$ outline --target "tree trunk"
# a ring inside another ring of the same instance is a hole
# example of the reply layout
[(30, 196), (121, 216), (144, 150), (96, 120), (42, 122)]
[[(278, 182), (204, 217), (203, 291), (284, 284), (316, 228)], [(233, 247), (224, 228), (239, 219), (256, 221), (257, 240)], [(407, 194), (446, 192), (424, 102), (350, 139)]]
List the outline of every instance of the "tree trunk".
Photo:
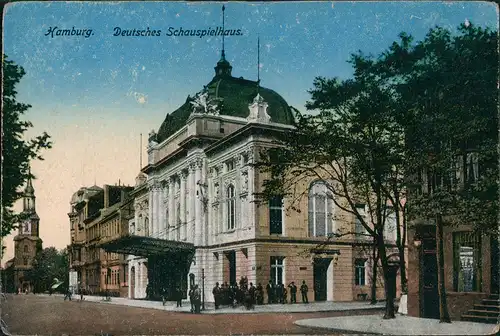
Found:
[(451, 323), (447, 306), (446, 294), (445, 283), (444, 258), (443, 243), (443, 223), (441, 215), (436, 215), (436, 249), (437, 257), (438, 279), (438, 287), (440, 318), (440, 323)]
[(383, 233), (379, 233), (377, 236), (377, 242), (379, 257), (381, 261), (382, 265), (382, 270), (384, 278), (384, 285), (386, 300), (386, 304), (385, 308), (384, 319), (390, 319), (395, 318), (395, 314), (394, 295), (392, 291), (389, 286), (390, 280), (389, 264), (387, 259), (385, 243), (383, 237)]
[(377, 302), (377, 297), (376, 293), (377, 287), (376, 281), (377, 282), (378, 259), (379, 256), (377, 252), (377, 246), (375, 238), (374, 240), (372, 249), (372, 263), (373, 261), (372, 269), (372, 273), (371, 294), (371, 299), (370, 304), (376, 304)]

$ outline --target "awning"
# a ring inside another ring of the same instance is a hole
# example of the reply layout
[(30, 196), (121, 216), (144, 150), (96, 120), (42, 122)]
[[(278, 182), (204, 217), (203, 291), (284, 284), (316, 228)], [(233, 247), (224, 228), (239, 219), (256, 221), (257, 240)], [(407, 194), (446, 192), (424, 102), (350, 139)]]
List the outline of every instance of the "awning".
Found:
[(102, 239), (97, 246), (108, 252), (127, 254), (144, 257), (176, 255), (181, 254), (192, 257), (195, 251), (195, 246), (191, 243), (167, 240), (149, 237), (133, 235), (124, 235), (126, 236), (114, 237), (109, 237), (113, 239)]

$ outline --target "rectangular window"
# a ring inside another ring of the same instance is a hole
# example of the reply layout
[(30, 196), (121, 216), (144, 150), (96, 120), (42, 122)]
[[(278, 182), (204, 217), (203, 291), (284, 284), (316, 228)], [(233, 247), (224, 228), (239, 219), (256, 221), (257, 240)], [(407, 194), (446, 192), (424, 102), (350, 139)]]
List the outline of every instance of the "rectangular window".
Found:
[[(356, 215), (355, 218), (355, 230), (356, 236), (360, 238), (365, 237), (366, 231), (366, 230), (362, 223)], [(357, 211), (365, 221), (366, 223), (366, 212), (365, 205), (363, 204), (359, 204), (355, 206)]]
[(453, 234), (454, 256), (454, 287), (456, 292), (476, 292), (481, 291), (481, 239), (479, 234), (475, 234), (471, 232), (457, 232)]
[(226, 162), (226, 171), (229, 172), (233, 170), (234, 170), (234, 161), (232, 160), (230, 160)]
[(356, 259), (355, 262), (355, 285), (360, 286), (364, 286), (366, 285), (365, 278), (365, 270), (366, 260), (364, 259)]
[(270, 258), (270, 279), (276, 284), (282, 284), (283, 282), (284, 267), (283, 260), (284, 262), (284, 257), (280, 257), (272, 256)]
[(269, 201), (269, 208), (270, 230), (270, 234), (283, 234), (283, 198), (280, 196), (276, 196)]

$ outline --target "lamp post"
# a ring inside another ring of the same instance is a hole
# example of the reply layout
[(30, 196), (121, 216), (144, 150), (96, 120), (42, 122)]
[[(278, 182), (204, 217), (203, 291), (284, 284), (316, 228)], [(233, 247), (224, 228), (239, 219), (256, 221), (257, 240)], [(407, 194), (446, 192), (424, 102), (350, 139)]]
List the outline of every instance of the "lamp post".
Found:
[(202, 310), (205, 310), (205, 279), (204, 268), (202, 268)]

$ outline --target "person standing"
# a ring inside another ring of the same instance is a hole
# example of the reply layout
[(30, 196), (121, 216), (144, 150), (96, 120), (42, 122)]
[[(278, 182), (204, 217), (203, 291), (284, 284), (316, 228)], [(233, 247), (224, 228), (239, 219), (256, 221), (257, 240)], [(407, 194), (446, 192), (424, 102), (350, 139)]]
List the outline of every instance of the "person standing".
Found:
[(290, 303), (296, 303), (296, 298), (297, 288), (293, 281), (289, 284), (290, 292)]
[(190, 289), (188, 294), (189, 296), (191, 308), (191, 312), (194, 313), (195, 311), (194, 294), (194, 287), (193, 285)]
[(305, 303), (309, 303), (308, 300), (308, 295), (307, 297), (308, 289), (308, 285), (307, 287), (306, 283), (304, 279), (303, 282), (300, 288), (300, 289), (302, 296), (302, 302)]
[(252, 282), (250, 282), (250, 286), (248, 290), (250, 295), (250, 308), (253, 310), (256, 302), (256, 286), (255, 288)]
[(175, 293), (176, 295), (176, 307), (182, 307), (182, 302), (183, 294), (181, 288), (178, 286)]
[(219, 309), (220, 301), (220, 296), (221, 292), (218, 281), (212, 291), (214, 297), (215, 305), (215, 309)]
[(256, 288), (256, 301), (258, 305), (262, 305), (263, 303), (263, 288), (260, 282)]
[(273, 296), (274, 292), (273, 283), (270, 279), (269, 282), (266, 287), (267, 299), (267, 304), (269, 304), (273, 303)]
[(201, 306), (201, 292), (197, 284), (195, 287), (193, 295), (195, 306), (195, 312), (196, 314), (200, 314), (201, 312), (200, 308)]

